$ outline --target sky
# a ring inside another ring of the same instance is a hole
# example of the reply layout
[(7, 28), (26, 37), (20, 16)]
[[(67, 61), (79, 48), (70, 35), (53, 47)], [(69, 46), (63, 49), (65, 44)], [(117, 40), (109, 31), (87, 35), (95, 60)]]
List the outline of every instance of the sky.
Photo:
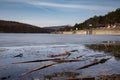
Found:
[(120, 0), (0, 0), (0, 20), (15, 21), (16, 21), (29, 24), (34, 25), (41, 27), (57, 26), (64, 25), (74, 25), (76, 23), (81, 23), (86, 20), (96, 15), (97, 16), (104, 15), (108, 13), (109, 12), (114, 11), (118, 8), (120, 8)]

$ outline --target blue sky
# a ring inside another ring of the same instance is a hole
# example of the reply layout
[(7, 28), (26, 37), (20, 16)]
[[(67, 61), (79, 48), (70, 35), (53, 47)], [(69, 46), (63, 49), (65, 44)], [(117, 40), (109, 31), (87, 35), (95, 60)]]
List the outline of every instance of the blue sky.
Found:
[(16, 21), (30, 24), (42, 27), (50, 26), (67, 25), (74, 25), (76, 23), (80, 23), (89, 18), (94, 16), (95, 15), (104, 15), (111, 11), (113, 11), (120, 7), (120, 0), (0, 0), (0, 19), (3, 20)]

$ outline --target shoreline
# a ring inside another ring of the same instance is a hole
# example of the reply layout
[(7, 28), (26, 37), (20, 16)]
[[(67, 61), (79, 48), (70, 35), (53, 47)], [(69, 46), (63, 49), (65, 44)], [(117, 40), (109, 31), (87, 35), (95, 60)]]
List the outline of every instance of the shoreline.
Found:
[(53, 32), (56, 34), (77, 34), (90, 35), (120, 35), (120, 28), (99, 28), (97, 29), (93, 29), (79, 30), (69, 31), (65, 31)]

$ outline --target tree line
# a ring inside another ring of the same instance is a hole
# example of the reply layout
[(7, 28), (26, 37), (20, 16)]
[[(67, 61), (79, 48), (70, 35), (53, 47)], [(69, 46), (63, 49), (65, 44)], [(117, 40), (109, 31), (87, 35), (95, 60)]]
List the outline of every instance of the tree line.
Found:
[(23, 23), (22, 23), (11, 21), (0, 20), (0, 32), (5, 33), (48, 33), (52, 31), (50, 29), (46, 29), (35, 26)]
[(118, 23), (120, 24), (120, 8), (119, 8), (117, 9), (116, 10), (116, 11), (109, 12), (109, 13), (103, 16), (95, 16), (91, 18), (90, 18), (82, 23), (77, 24), (79, 23), (76, 23), (73, 27), (73, 29), (77, 29), (76, 28), (81, 30), (84, 29), (95, 28), (104, 27), (109, 24), (113, 24), (111, 25)]

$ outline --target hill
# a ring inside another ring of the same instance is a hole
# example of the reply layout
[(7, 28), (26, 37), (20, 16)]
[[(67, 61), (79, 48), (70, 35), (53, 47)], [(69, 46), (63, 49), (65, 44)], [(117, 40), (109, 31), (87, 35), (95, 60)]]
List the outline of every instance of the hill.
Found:
[(0, 33), (48, 33), (52, 31), (49, 29), (42, 28), (35, 26), (23, 23), (22, 23), (11, 21), (0, 20)]
[(119, 25), (120, 27), (120, 8), (119, 8), (117, 9), (116, 10), (116, 11), (109, 12), (109, 13), (103, 16), (95, 16), (91, 18), (90, 18), (82, 23), (77, 24), (77, 23), (74, 25), (74, 29), (77, 29), (75, 28), (82, 30), (82, 29), (95, 28), (104, 27), (108, 27), (108, 25), (111, 26), (115, 26)]
[(55, 31), (68, 31), (72, 29), (72, 26), (68, 25), (64, 25), (60, 26), (55, 26), (45, 27), (45, 29), (49, 29)]

